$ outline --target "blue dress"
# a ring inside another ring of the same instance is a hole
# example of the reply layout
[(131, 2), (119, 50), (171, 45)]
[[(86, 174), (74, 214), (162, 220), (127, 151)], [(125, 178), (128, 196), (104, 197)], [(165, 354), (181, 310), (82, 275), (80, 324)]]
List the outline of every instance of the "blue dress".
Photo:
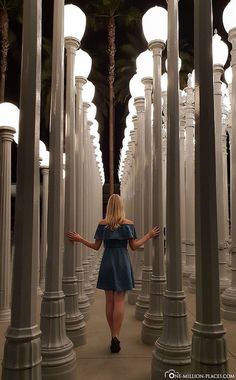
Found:
[(104, 251), (100, 267), (97, 284), (97, 288), (105, 290), (122, 291), (131, 290), (134, 286), (134, 278), (127, 246), (128, 239), (135, 239), (137, 238), (135, 229), (133, 224), (122, 224), (115, 230), (111, 230), (104, 224), (99, 224), (94, 237), (97, 240), (103, 240), (104, 246)]

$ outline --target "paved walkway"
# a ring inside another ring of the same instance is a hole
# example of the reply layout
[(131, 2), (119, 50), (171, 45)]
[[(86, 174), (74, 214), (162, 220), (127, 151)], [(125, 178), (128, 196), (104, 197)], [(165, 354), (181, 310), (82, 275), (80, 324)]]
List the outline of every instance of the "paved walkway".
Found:
[[(120, 336), (122, 349), (119, 354), (111, 354), (109, 350), (110, 336), (105, 318), (104, 301), (104, 296), (103, 291), (97, 290), (96, 293), (95, 302), (91, 308), (91, 317), (87, 324), (87, 344), (76, 349), (78, 367), (77, 368), (77, 380), (149, 380), (150, 376), (151, 360), (153, 347), (144, 345), (140, 340), (141, 323), (134, 318), (134, 307), (127, 303), (124, 322)], [(223, 320), (223, 323), (227, 331), (226, 336), (229, 361), (229, 372), (236, 375), (236, 322)], [(195, 295), (186, 292), (187, 298), (188, 322), (190, 334), (191, 334), (191, 328), (195, 319)], [(4, 335), (6, 325), (2, 323), (0, 326), (0, 360), (3, 355)]]
[[(77, 371), (79, 380), (150, 380), (151, 362), (153, 347), (145, 345), (141, 342), (140, 336), (141, 328), (141, 322), (136, 320), (134, 316), (134, 306), (126, 304), (125, 318), (120, 337), (122, 349), (119, 354), (111, 354), (109, 351), (110, 335), (105, 321), (104, 300), (104, 296), (102, 291), (97, 290), (96, 295), (95, 302), (91, 309), (91, 317), (87, 325), (88, 331), (87, 344), (76, 349), (78, 361), (78, 367)], [(226, 336), (229, 361), (229, 372), (235, 374), (236, 380), (236, 322), (223, 320), (223, 324), (227, 331)], [(195, 294), (186, 292), (187, 307), (188, 313), (188, 324), (190, 335), (195, 318)]]

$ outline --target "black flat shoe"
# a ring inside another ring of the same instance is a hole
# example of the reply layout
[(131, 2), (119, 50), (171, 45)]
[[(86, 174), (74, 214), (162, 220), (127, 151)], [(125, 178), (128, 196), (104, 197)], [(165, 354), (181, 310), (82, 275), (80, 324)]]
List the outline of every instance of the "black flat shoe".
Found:
[(119, 352), (121, 348), (120, 347), (120, 342), (117, 337), (113, 337), (115, 338), (112, 338), (110, 348), (111, 353), (117, 353)]

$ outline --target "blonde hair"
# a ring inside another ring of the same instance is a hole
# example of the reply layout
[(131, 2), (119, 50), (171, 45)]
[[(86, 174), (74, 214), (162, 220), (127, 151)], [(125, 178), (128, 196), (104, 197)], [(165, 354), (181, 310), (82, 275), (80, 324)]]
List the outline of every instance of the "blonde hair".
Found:
[(117, 194), (112, 194), (109, 198), (107, 206), (106, 215), (105, 219), (107, 223), (107, 227), (111, 229), (112, 230), (117, 229), (124, 220), (125, 219), (125, 215), (123, 203), (121, 197)]

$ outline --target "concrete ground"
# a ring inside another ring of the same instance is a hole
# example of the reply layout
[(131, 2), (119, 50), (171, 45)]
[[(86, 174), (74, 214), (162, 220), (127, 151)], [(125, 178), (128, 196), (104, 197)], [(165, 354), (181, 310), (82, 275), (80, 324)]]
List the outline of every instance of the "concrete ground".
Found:
[[(87, 344), (83, 346), (76, 348), (77, 360), (77, 380), (150, 380), (151, 359), (153, 347), (144, 345), (140, 340), (141, 322), (136, 320), (134, 316), (134, 307), (126, 303), (125, 317), (120, 337), (121, 343), (121, 350), (119, 354), (111, 354), (109, 350), (110, 338), (109, 330), (105, 318), (105, 308), (103, 291), (97, 290), (96, 293), (95, 302), (91, 307), (91, 315), (90, 319), (87, 323)], [(229, 363), (229, 373), (234, 374), (236, 379), (236, 321), (232, 321), (222, 320), (226, 331), (226, 335)], [(191, 337), (191, 331), (195, 318), (195, 295), (186, 292), (187, 299), (188, 321), (189, 331)], [(0, 327), (0, 359), (2, 359), (4, 342), (4, 333), (7, 325), (1, 322)]]

